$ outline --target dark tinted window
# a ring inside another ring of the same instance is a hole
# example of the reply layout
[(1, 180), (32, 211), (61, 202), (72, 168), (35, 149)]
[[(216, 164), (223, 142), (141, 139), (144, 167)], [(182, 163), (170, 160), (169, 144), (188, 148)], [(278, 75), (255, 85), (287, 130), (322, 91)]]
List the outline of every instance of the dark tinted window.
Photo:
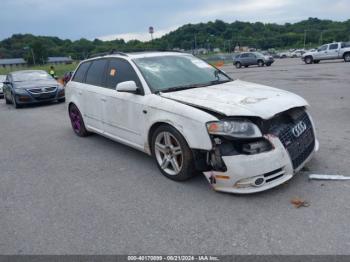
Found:
[(329, 46), (329, 50), (339, 49), (338, 48), (338, 44), (332, 44)]
[(117, 84), (122, 82), (129, 81), (135, 81), (136, 85), (141, 88), (141, 84), (139, 79), (136, 73), (132, 67), (129, 62), (123, 59), (110, 59), (110, 60), (107, 72), (106, 86), (113, 89), (115, 88)]
[(247, 58), (249, 54), (245, 53), (246, 54), (243, 54), (242, 53), (241, 58)]
[(76, 72), (72, 81), (80, 82), (82, 83), (84, 82), (85, 74), (91, 63), (92, 62), (84, 62), (86, 63), (82, 63), (77, 70), (77, 72)]
[(93, 85), (100, 86), (104, 86), (105, 68), (106, 68), (107, 60), (105, 59), (100, 59), (98, 60), (94, 60), (87, 73), (86, 80), (85, 82), (88, 84)]

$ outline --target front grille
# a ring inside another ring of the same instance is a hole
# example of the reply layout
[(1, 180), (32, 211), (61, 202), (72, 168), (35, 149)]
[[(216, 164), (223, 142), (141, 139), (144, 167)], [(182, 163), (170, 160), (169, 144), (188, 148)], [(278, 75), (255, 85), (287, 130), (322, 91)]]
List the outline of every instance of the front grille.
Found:
[[(315, 146), (315, 138), (311, 121), (306, 112), (302, 111), (298, 116), (288, 123), (284, 123), (280, 125), (275, 126), (271, 131), (273, 134), (277, 135), (284, 146), (287, 150), (289, 154), (292, 161), (293, 167), (295, 169), (299, 167), (310, 155), (313, 151)], [(304, 122), (306, 126), (306, 130), (298, 137), (293, 134), (292, 130), (300, 120)]]
[(45, 87), (41, 88), (34, 88), (28, 89), (29, 92), (33, 94), (37, 94), (48, 93), (55, 92), (57, 88), (58, 87)]

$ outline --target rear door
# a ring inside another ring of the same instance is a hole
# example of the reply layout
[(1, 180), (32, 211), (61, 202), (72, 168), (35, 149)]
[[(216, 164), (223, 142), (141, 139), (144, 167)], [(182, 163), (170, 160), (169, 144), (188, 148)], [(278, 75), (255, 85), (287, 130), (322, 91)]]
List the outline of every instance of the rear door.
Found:
[(339, 43), (333, 43), (335, 44), (330, 44), (328, 49), (327, 58), (330, 59), (334, 59), (338, 58), (339, 54), (339, 48), (340, 50)]
[(84, 96), (85, 110), (84, 110), (86, 125), (95, 131), (102, 133), (103, 131), (103, 105), (106, 100), (105, 96), (103, 94), (103, 90), (105, 83), (105, 72), (108, 60), (104, 58), (101, 59), (93, 60), (92, 63), (87, 72), (86, 77), (84, 88)]
[(249, 53), (248, 56), (248, 65), (256, 65), (257, 63), (257, 58), (255, 54), (251, 53)]

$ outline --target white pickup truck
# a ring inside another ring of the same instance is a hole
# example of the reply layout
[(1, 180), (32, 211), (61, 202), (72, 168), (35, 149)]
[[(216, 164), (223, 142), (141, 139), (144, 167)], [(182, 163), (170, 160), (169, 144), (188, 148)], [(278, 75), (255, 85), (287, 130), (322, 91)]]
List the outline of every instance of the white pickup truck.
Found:
[(332, 43), (323, 45), (313, 52), (308, 52), (304, 54), (303, 53), (302, 60), (307, 64), (318, 63), (322, 60), (344, 59), (345, 62), (350, 62), (350, 42), (347, 43), (343, 42), (339, 42), (337, 43)]

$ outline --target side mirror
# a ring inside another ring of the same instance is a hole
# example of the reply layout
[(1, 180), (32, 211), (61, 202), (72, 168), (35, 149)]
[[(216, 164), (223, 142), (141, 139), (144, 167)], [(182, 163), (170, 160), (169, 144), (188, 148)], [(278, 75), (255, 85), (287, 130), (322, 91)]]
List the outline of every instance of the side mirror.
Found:
[(126, 82), (122, 82), (116, 85), (116, 91), (121, 92), (133, 93), (134, 94), (138, 93), (139, 89), (134, 81), (124, 81)]

